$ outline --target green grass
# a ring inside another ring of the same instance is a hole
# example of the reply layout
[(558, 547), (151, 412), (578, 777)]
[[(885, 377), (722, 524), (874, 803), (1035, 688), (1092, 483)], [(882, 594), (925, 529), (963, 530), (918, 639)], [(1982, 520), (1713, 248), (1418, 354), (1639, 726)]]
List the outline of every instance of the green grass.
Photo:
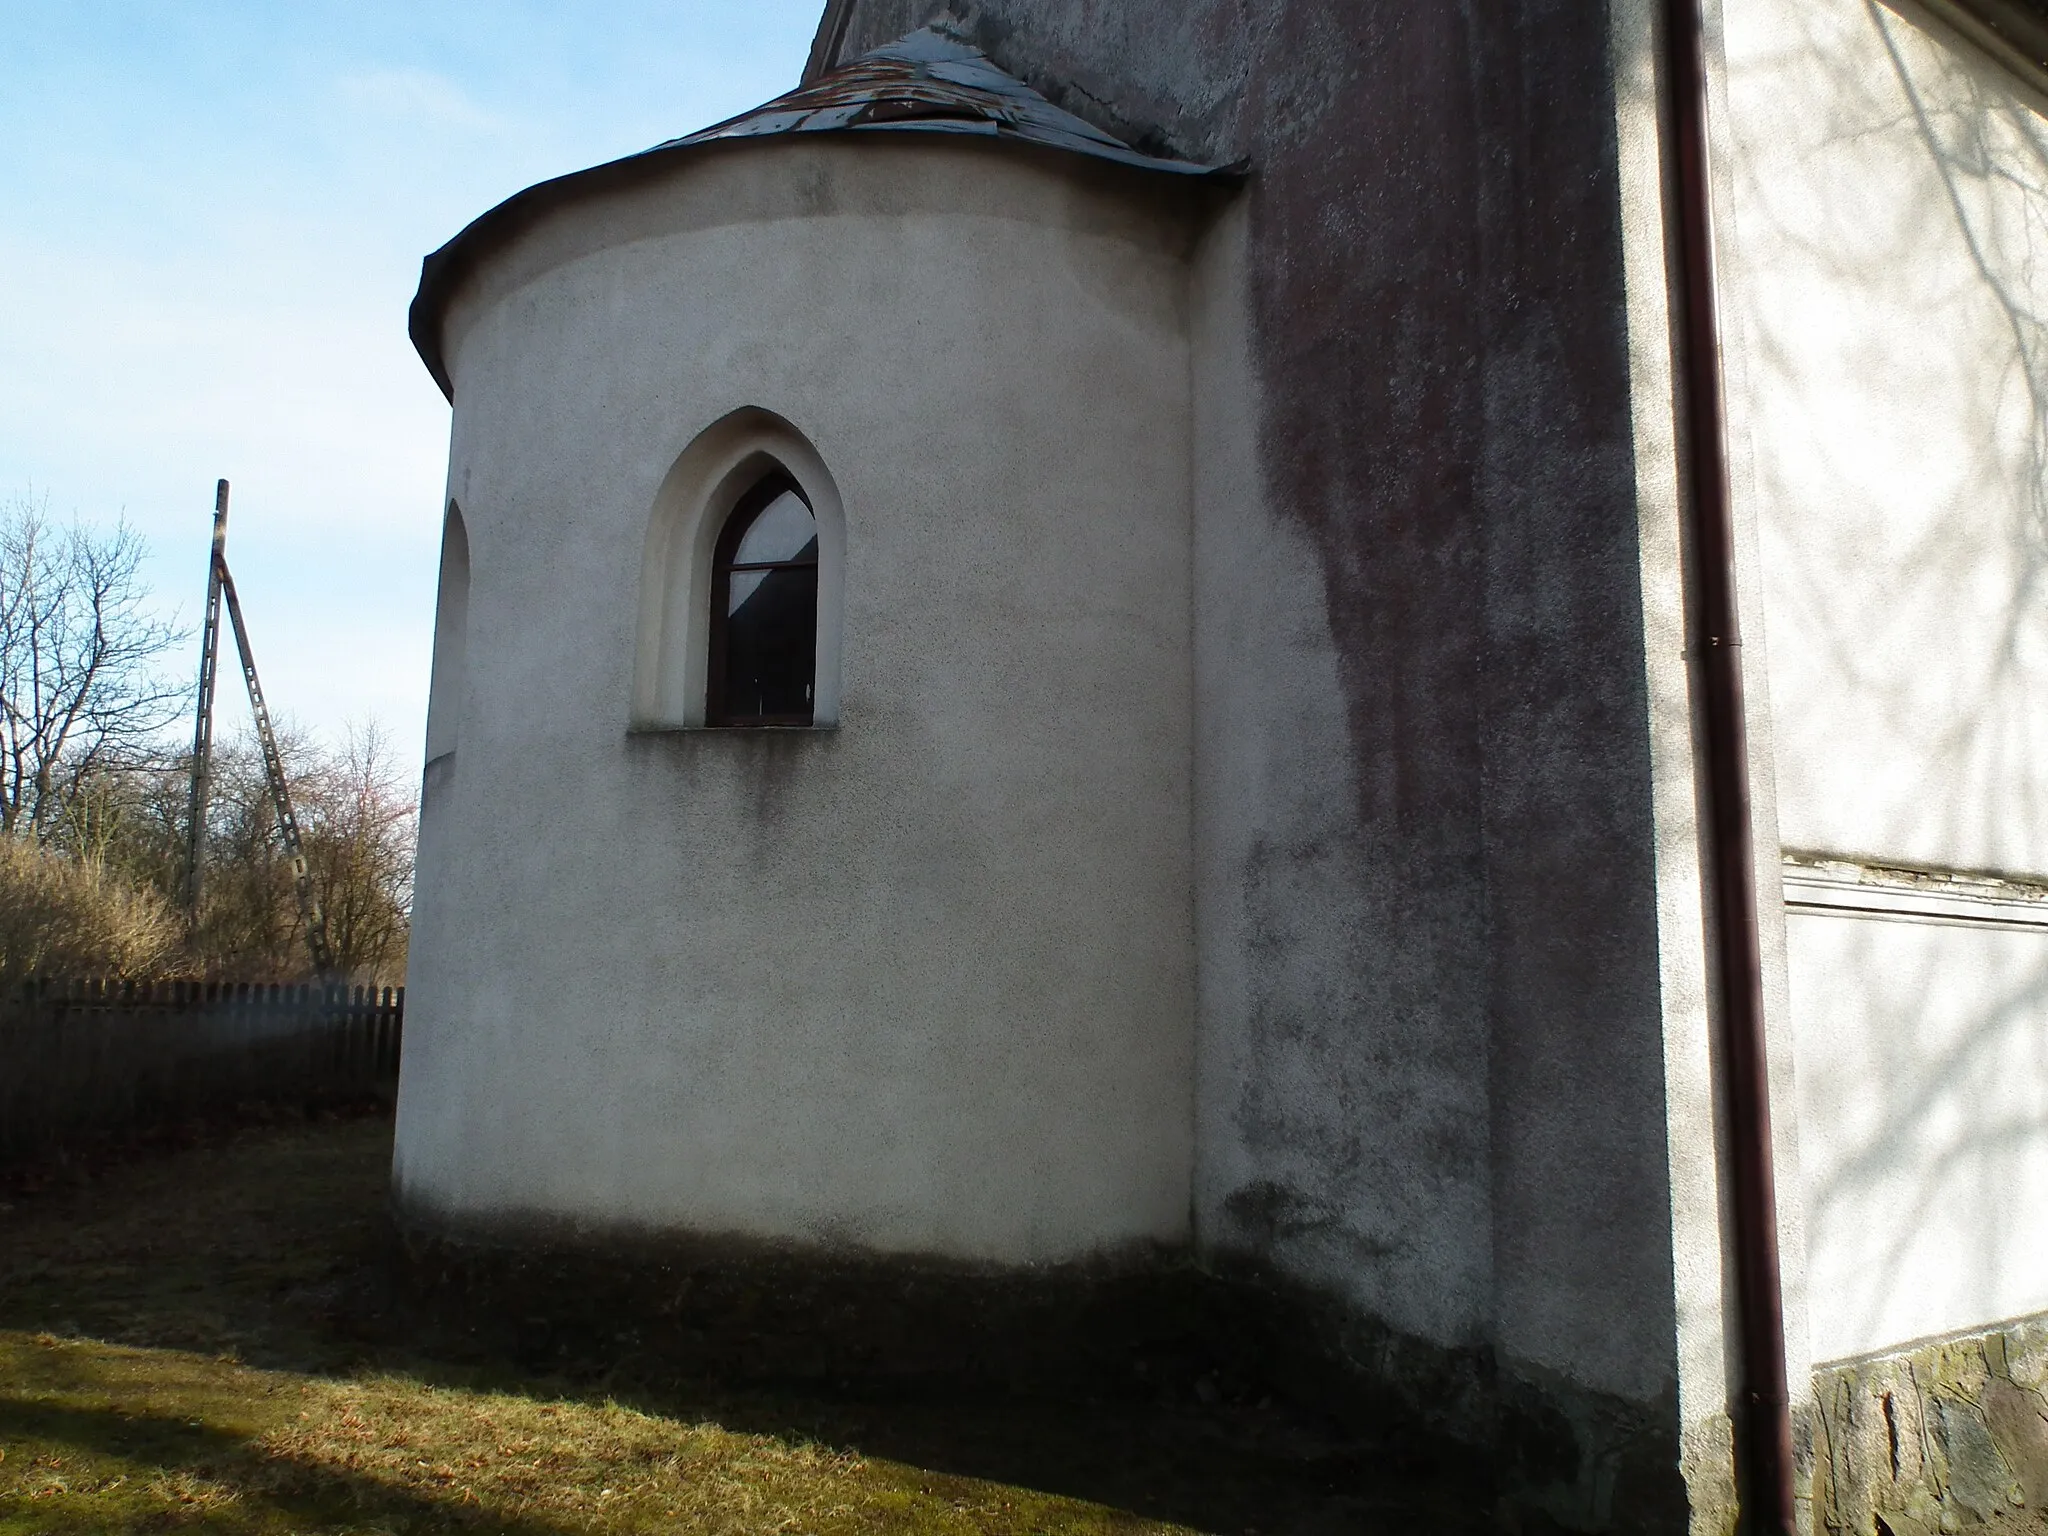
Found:
[(0, 1417), (0, 1531), (49, 1533), (201, 1530), (237, 1533), (487, 1531), (533, 1536), (556, 1532), (983, 1531), (1139, 1532), (1173, 1528), (1077, 1501), (871, 1460), (854, 1451), (650, 1414), (623, 1406), (443, 1387), (388, 1374), (343, 1380), (249, 1367), (184, 1351), (128, 1348), (94, 1340), (11, 1334), (0, 1345), (0, 1375), (9, 1383)]
[(1267, 1412), (1210, 1405), (834, 1399), (693, 1386), (614, 1388), (602, 1362), (557, 1361), (546, 1374), (423, 1327), (395, 1303), (385, 1205), (389, 1122), (360, 1120), (273, 1130), (110, 1168), (83, 1185), (14, 1196), (0, 1208), (0, 1533), (395, 1533), (473, 1530), (519, 1536), (644, 1532), (1142, 1533), (1187, 1530), (1480, 1530), (1485, 1520), (1456, 1490), (1366, 1465), (1339, 1438)]

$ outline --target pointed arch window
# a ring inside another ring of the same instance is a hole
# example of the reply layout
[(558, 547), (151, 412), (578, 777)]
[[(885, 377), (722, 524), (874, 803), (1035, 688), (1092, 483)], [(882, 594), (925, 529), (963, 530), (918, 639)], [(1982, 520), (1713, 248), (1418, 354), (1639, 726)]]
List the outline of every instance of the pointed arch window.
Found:
[(706, 710), (706, 724), (732, 726), (808, 726), (814, 723), (819, 581), (819, 530), (813, 510), (794, 478), (777, 469), (756, 482), (733, 507), (717, 540), (713, 563)]

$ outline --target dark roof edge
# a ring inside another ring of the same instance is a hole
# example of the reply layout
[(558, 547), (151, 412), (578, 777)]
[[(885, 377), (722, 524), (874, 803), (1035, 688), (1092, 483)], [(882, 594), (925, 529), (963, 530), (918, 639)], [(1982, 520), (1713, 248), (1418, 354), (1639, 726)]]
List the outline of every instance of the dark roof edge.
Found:
[(2048, 89), (2048, 9), (2036, 0), (1917, 0), (1921, 8), (1982, 48), (2039, 90)]
[(542, 181), (519, 191), (471, 221), (449, 241), (423, 259), (419, 286), (408, 310), (408, 332), (416, 351), (446, 398), (453, 402), (454, 393), (441, 345), (441, 323), (454, 292), (489, 253), (533, 227), (554, 210), (580, 198), (632, 184), (648, 174), (650, 164), (687, 151), (683, 148), (664, 146)]
[(855, 0), (827, 0), (800, 81), (801, 86), (809, 86), (839, 63)]
[[(408, 311), (408, 334), (419, 356), (446, 398), (453, 403), (454, 393), (441, 343), (441, 325), (453, 294), (489, 255), (559, 209), (581, 199), (631, 185), (666, 167), (672, 160), (725, 145), (786, 143), (796, 136), (779, 134), (670, 143), (534, 184), (511, 196), (476, 218), (423, 260), (419, 285)], [(974, 135), (976, 142), (1001, 143), (1053, 156), (1072, 157), (1073, 151), (1018, 136)], [(1185, 178), (1188, 182), (1237, 183), (1249, 172), (1245, 162), (1205, 169)], [(877, 136), (872, 127), (841, 130), (808, 130), (802, 137), (829, 135), (836, 138)], [(1107, 157), (1082, 156), (1097, 164), (1122, 166), (1141, 175), (1157, 175), (1142, 165)], [(884, 132), (887, 138), (901, 140), (903, 134)]]

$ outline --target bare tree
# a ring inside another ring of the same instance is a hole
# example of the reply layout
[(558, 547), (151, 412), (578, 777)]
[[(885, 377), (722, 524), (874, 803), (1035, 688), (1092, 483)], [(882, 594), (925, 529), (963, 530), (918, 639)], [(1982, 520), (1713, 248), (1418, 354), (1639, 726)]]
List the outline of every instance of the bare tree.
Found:
[(297, 792), (305, 797), (307, 856), (322, 903), (333, 960), (340, 974), (371, 979), (402, 977), (406, 958), (417, 821), (407, 777), (394, 767), (387, 735), (374, 724), (352, 727), (340, 752), (330, 755), (317, 771), (318, 781)]
[(45, 841), (79, 791), (98, 772), (142, 760), (182, 708), (186, 690), (166, 683), (158, 664), (182, 636), (174, 626), (149, 616), (139, 567), (146, 551), (140, 537), (123, 523), (108, 531), (51, 522), (44, 499), (16, 497), (0, 508), (0, 833)]
[[(416, 819), (410, 782), (391, 760), (387, 737), (375, 724), (353, 728), (339, 749), (285, 727), (278, 741), (314, 886), (326, 916), (329, 948), (338, 974), (358, 982), (393, 983), (404, 979)], [(310, 976), (305, 931), (260, 752), (251, 735), (239, 733), (215, 746), (201, 918), (179, 963), (190, 974), (241, 981), (298, 981)], [(182, 892), (189, 755), (146, 769), (97, 773), (84, 781), (53, 841), (84, 863), (174, 903)]]

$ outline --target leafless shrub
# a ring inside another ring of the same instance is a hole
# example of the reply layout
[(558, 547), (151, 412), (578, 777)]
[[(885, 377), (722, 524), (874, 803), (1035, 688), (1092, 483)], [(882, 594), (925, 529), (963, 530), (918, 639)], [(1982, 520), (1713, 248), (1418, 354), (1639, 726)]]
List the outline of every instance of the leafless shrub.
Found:
[(306, 783), (302, 830), (310, 869), (324, 910), (329, 944), (337, 968), (345, 974), (383, 982), (402, 978), (406, 959), (417, 821), (408, 779), (395, 769), (387, 737), (373, 725), (352, 730), (340, 751), (327, 756), (321, 772)]
[[(329, 946), (338, 973), (355, 981), (390, 985), (404, 979), (416, 812), (407, 777), (396, 770), (385, 734), (372, 725), (354, 730), (337, 750), (287, 730), (279, 743), (313, 885), (326, 917)], [(213, 756), (202, 909), (183, 962), (196, 975), (248, 981), (296, 981), (309, 976), (309, 957), (300, 909), (257, 745), (245, 736), (218, 742)], [(174, 905), (182, 897), (188, 758), (155, 769), (109, 772), (88, 780), (74, 798), (63, 841)]]
[(181, 928), (162, 897), (105, 868), (18, 836), (0, 836), (0, 988), (11, 994), (23, 979), (39, 976), (105, 976), (147, 979), (176, 971)]

